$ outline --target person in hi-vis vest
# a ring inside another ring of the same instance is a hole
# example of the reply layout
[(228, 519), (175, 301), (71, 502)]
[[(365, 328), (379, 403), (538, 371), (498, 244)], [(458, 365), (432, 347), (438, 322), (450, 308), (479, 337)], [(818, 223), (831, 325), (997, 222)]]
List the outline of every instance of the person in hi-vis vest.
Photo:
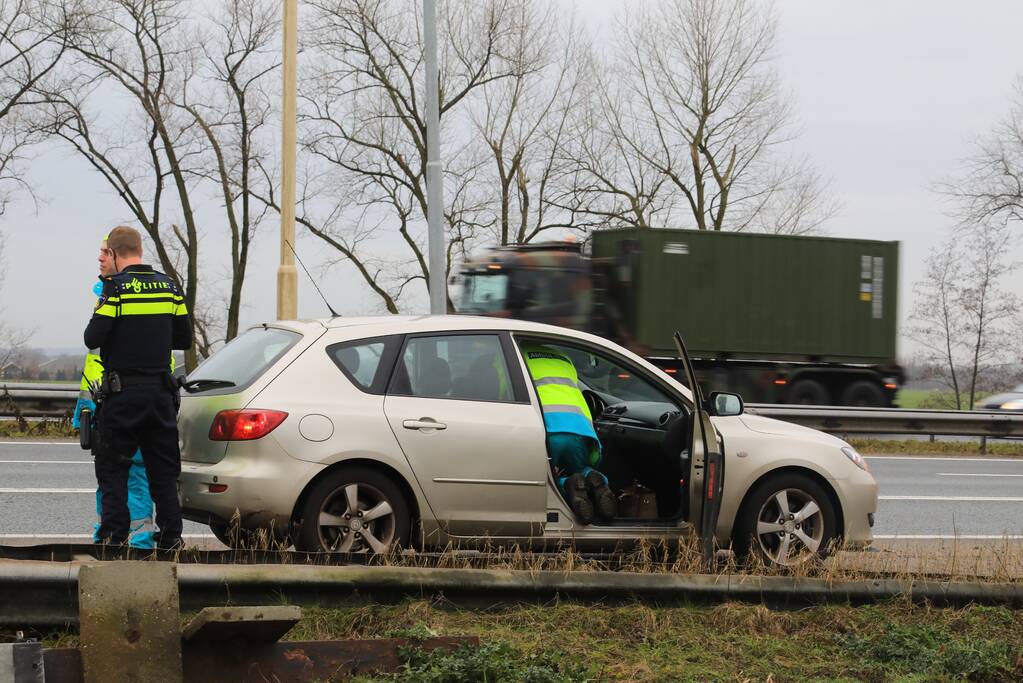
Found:
[(591, 414), (578, 384), (578, 376), (574, 365), (568, 357), (556, 349), (545, 345), (525, 344), (522, 350), (542, 407), (547, 437), (548, 455), (560, 475), (558, 482), (580, 523), (588, 524), (593, 521), (595, 511), (597, 518), (605, 521), (614, 518), (617, 512), (616, 500), (604, 475), (596, 469), (601, 463), (601, 444), (593, 427)]

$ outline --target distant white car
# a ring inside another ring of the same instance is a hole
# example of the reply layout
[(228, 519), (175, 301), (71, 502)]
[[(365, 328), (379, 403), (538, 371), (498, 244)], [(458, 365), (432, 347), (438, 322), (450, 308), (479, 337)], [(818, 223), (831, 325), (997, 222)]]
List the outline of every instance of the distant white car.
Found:
[[(460, 316), (392, 317), (266, 323), (247, 330), (190, 374), (179, 417), (182, 446), (181, 498), (186, 518), (207, 524), (226, 543), (238, 542), (227, 530), (234, 518), (243, 533), (265, 529), (307, 551), (384, 552), (396, 544), (432, 548), (503, 543), (546, 549), (570, 543), (581, 549), (616, 548), (642, 540), (671, 542), (695, 534), (774, 564), (792, 564), (829, 551), (837, 543), (859, 548), (869, 544), (878, 488), (863, 459), (844, 441), (815, 430), (743, 413), (739, 396), (715, 393), (700, 403), (683, 384), (624, 348), (596, 336), (552, 326), (503, 319)], [(524, 341), (552, 345), (572, 358), (603, 447), (602, 470), (618, 495), (637, 482), (655, 492), (657, 515), (580, 525), (559, 489), (546, 451), (546, 435), (540, 405), (519, 347)]]
[(1023, 411), (1023, 384), (1021, 384), (1009, 391), (990, 396), (982, 400), (980, 408), (988, 410), (998, 410)]

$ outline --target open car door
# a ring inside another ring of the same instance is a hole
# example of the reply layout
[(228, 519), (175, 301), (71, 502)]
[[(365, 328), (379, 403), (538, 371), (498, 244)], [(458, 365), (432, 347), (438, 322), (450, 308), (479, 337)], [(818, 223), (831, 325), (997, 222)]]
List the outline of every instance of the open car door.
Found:
[(693, 397), (693, 420), (689, 490), (689, 520), (695, 527), (699, 536), (704, 561), (708, 569), (712, 568), (716, 551), (715, 532), (719, 515), (724, 481), (724, 460), (715, 429), (704, 405), (704, 400), (684, 342), (680, 334), (676, 331), (674, 338), (683, 365), (686, 385), (691, 389)]

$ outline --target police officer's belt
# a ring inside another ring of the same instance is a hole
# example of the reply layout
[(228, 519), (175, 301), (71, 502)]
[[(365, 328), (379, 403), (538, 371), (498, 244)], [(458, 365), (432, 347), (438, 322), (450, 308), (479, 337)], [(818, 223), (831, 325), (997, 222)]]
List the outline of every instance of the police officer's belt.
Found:
[(167, 373), (149, 374), (144, 374), (124, 373), (118, 372), (122, 386), (143, 385), (166, 385), (168, 381)]

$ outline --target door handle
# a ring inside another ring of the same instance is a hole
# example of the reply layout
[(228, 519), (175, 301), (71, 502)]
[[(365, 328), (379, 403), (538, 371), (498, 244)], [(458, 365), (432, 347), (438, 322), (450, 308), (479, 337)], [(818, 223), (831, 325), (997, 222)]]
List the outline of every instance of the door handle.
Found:
[(447, 425), (439, 422), (431, 418), (425, 417), (418, 420), (403, 420), (403, 426), (405, 429), (416, 430), (443, 430), (447, 428)]

